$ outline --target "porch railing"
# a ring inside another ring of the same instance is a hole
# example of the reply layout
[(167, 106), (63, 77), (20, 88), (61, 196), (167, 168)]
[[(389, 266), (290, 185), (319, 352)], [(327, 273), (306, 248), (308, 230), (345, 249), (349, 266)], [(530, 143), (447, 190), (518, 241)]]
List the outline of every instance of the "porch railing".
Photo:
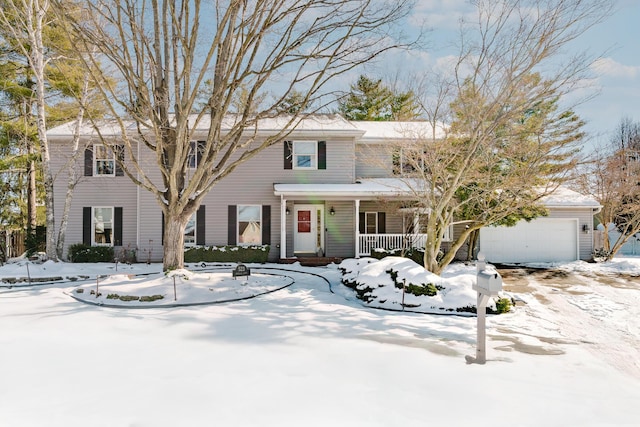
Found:
[(359, 234), (359, 256), (370, 256), (372, 251), (377, 248), (392, 249), (424, 248), (427, 235), (425, 234)]

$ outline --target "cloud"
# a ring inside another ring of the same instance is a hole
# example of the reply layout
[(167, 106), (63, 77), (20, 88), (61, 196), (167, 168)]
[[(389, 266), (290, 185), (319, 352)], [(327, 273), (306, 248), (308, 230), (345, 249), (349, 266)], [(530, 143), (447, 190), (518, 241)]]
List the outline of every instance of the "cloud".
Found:
[(442, 29), (457, 29), (461, 18), (467, 19), (475, 16), (474, 10), (467, 0), (418, 0), (416, 4), (410, 21), (415, 25), (426, 24), (428, 27)]
[(609, 57), (596, 60), (592, 66), (593, 71), (599, 75), (605, 77), (633, 79), (640, 75), (640, 66), (625, 65), (620, 63)]

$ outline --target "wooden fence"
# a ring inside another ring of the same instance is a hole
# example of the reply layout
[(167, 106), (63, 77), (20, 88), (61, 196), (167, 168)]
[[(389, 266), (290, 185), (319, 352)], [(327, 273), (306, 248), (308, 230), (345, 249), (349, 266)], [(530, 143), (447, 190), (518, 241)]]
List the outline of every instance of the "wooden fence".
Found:
[(25, 251), (25, 236), (26, 234), (24, 230), (0, 230), (0, 260), (3, 262), (10, 258), (21, 256)]

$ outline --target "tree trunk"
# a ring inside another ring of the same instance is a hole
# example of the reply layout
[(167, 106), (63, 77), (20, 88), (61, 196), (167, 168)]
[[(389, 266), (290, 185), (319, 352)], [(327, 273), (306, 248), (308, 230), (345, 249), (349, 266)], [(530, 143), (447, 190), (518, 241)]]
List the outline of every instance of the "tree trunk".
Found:
[(74, 134), (72, 155), (68, 170), (67, 192), (66, 193), (62, 216), (58, 233), (56, 244), (56, 253), (58, 258), (62, 259), (63, 253), (69, 214), (77, 181), (76, 162), (79, 152), (80, 130), (82, 126), (85, 110), (84, 105), (88, 98), (89, 82), (89, 73), (85, 71), (82, 91), (79, 104), (80, 106), (76, 119), (76, 128)]
[(33, 47), (30, 55), (31, 65), (36, 81), (37, 127), (41, 150), (42, 165), (45, 194), (46, 222), (46, 254), (48, 259), (57, 261), (55, 227), (53, 183), (53, 176), (51, 171), (49, 147), (46, 132), (45, 67), (45, 52), (43, 38), (44, 17), (49, 7), (49, 1), (35, 2), (27, 17), (29, 23), (28, 34)]
[(184, 267), (184, 232), (189, 216), (181, 215), (172, 215), (171, 212), (165, 215), (164, 233), (163, 256), (163, 270), (167, 271), (175, 269), (180, 269)]
[(474, 254), (475, 248), (477, 244), (479, 236), (479, 229), (477, 230), (473, 230), (470, 234), (468, 240), (467, 262), (468, 261), (472, 261), (474, 258)]
[(438, 238), (437, 223), (434, 215), (430, 215), (427, 221), (427, 225), (426, 230), (427, 236), (424, 255), (424, 268), (435, 274), (440, 274), (441, 270), (437, 259), (441, 244), (441, 239)]
[[(34, 237), (35, 235), (37, 224), (37, 209), (36, 196), (37, 192), (36, 175), (36, 165), (34, 160), (30, 160), (28, 166), (27, 203), (27, 232), (30, 237)], [(30, 141), (28, 151), (30, 156), (34, 154), (33, 146)], [(35, 239), (31, 241), (35, 243)]]

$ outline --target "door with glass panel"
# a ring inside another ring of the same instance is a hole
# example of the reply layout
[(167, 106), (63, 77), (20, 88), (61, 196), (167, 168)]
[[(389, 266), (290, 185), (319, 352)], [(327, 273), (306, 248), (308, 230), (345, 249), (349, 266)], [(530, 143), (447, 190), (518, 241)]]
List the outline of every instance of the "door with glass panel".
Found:
[(304, 253), (309, 254), (317, 254), (319, 249), (324, 253), (324, 232), (323, 217), (324, 205), (295, 205), (294, 210), (294, 252), (300, 254)]

